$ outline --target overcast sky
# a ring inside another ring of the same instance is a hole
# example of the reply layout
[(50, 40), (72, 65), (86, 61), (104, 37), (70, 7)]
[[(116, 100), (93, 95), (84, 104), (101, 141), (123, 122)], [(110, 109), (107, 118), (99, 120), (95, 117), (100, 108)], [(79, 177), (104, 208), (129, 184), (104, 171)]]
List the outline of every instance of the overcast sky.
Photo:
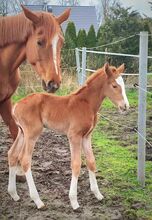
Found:
[[(126, 6), (124, 7), (128, 7), (132, 6), (133, 8), (133, 10), (137, 10), (142, 14), (144, 14), (150, 17), (152, 17), (152, 12), (150, 8), (150, 4), (147, 4), (149, 3), (147, 2), (151, 0), (119, 0), (122, 5)], [(96, 5), (98, 1), (99, 0), (80, 0), (80, 4), (83, 5), (89, 5), (89, 3), (92, 5)], [(55, 3), (55, 0), (50, 0), (50, 3)]]
[(148, 2), (151, 0), (120, 0), (120, 1), (124, 6), (129, 7), (127, 6), (132, 6), (134, 10), (138, 10), (141, 14), (145, 14), (150, 17), (152, 17), (152, 11), (150, 7), (150, 4)]

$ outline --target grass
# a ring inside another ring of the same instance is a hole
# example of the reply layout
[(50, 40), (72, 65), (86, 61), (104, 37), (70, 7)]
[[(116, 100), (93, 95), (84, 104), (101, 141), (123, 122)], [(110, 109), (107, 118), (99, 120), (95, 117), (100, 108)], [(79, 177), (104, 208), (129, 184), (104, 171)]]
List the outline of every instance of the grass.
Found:
[[(122, 206), (124, 210), (124, 215), (126, 219), (145, 219), (150, 220), (152, 215), (152, 200), (151, 202), (152, 194), (152, 169), (151, 162), (146, 162), (146, 186), (143, 190), (140, 186), (137, 181), (137, 167), (136, 152), (131, 149), (136, 147), (134, 146), (128, 148), (130, 149), (122, 147), (121, 142), (113, 140), (109, 140), (108, 135), (101, 131), (100, 127), (101, 127), (100, 121), (97, 127), (94, 132), (93, 137), (93, 144), (95, 149), (96, 155), (97, 167), (100, 175), (103, 179), (103, 185), (101, 191), (105, 194), (106, 204), (109, 204), (111, 206)], [(106, 180), (106, 186), (104, 183)]]
[[(95, 151), (97, 166), (99, 172), (99, 176), (102, 177), (102, 188), (101, 190), (105, 196), (105, 198), (103, 202), (105, 206), (114, 207), (122, 207), (122, 211), (125, 219), (131, 219), (152, 220), (152, 162), (146, 162), (146, 185), (144, 189), (140, 187), (137, 181), (137, 161), (136, 156), (137, 147), (135, 144), (131, 144), (127, 147), (123, 147), (123, 140), (117, 140), (110, 137), (114, 128), (113, 124), (109, 132), (106, 128), (101, 130), (101, 127), (105, 127), (108, 126), (108, 122), (104, 120), (98, 122), (98, 124), (93, 134), (93, 143)], [(137, 108), (138, 102), (138, 92), (135, 88), (127, 91), (127, 95), (131, 106)], [(56, 93), (59, 95), (64, 95), (68, 94), (76, 88), (69, 83), (68, 89), (64, 86)], [(103, 110), (114, 110), (114, 105), (106, 98), (102, 106)], [(13, 103), (19, 100), (25, 96), (24, 91), (18, 95), (13, 96)], [(152, 96), (147, 94), (147, 107), (151, 110), (152, 102)]]

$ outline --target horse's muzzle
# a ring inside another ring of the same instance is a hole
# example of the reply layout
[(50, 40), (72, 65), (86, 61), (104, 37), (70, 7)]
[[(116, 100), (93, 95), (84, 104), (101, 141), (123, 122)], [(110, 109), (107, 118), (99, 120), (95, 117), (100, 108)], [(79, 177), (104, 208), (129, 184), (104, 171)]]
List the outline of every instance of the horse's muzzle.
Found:
[(46, 84), (44, 80), (42, 80), (42, 85), (43, 89), (49, 93), (53, 93), (59, 88), (59, 84), (55, 83), (54, 81), (50, 81)]

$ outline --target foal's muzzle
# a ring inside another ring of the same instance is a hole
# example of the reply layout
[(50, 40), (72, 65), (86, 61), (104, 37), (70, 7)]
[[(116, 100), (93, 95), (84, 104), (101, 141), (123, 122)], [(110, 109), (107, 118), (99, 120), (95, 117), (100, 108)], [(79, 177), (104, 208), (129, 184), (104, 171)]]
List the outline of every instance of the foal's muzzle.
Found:
[(120, 113), (124, 114), (125, 113), (129, 110), (129, 106), (125, 104), (126, 105), (122, 105), (118, 106)]
[(55, 83), (54, 81), (50, 81), (46, 84), (44, 80), (42, 80), (42, 85), (43, 89), (49, 93), (53, 93), (59, 88), (59, 84)]

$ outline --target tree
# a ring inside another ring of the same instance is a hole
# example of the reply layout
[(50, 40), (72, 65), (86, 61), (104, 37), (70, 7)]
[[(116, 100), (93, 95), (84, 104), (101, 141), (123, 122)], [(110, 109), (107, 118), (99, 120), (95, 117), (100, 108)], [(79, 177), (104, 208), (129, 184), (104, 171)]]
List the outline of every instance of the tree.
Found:
[(76, 29), (74, 22), (69, 22), (66, 29), (65, 34), (65, 48), (75, 48), (77, 44)]
[(32, 4), (43, 5), (43, 4), (48, 2), (48, 0), (10, 0), (12, 1), (4, 0), (0, 0), (0, 14), (2, 14), (4, 16), (8, 14), (15, 14), (21, 11), (21, 4), (25, 5)]
[[(134, 54), (138, 54), (139, 52), (139, 37), (137, 34), (134, 38), (130, 38), (123, 41), (121, 41), (115, 44), (110, 44), (113, 42), (121, 40), (122, 38), (126, 38), (130, 36), (140, 32), (140, 31), (144, 30), (143, 22), (143, 18), (135, 11), (131, 11), (131, 8), (126, 8), (122, 7), (119, 3), (116, 6), (111, 9), (111, 13), (110, 17), (106, 19), (105, 24), (100, 27), (98, 32), (97, 35), (97, 44), (98, 46), (103, 45), (109, 44), (109, 45), (101, 48), (104, 50), (107, 48), (109, 52), (124, 53)], [(111, 56), (111, 60), (113, 65), (118, 65), (124, 62), (127, 64), (127, 71), (133, 71), (137, 70), (138, 66), (138, 59), (134, 60), (133, 58), (123, 57), (119, 57)]]
[(115, 7), (116, 3), (120, 1), (118, 0), (98, 0), (97, 9), (98, 20), (99, 24), (103, 24), (106, 20), (108, 18), (109, 18), (111, 11), (111, 7)]
[(95, 47), (96, 45), (96, 35), (95, 30), (93, 25), (91, 25), (89, 31), (88, 30), (87, 41), (87, 47)]
[(78, 33), (77, 40), (77, 47), (86, 47), (87, 43), (87, 38), (86, 31), (84, 29), (80, 29)]
[(64, 66), (68, 67), (72, 67), (76, 65), (75, 56), (75, 49), (77, 44), (77, 40), (75, 24), (73, 22), (69, 22), (66, 29), (65, 34), (65, 41), (64, 46), (62, 52), (62, 62)]
[(0, 15), (2, 16), (6, 16), (8, 11), (8, 2), (5, 0), (1, 0), (0, 3)]

